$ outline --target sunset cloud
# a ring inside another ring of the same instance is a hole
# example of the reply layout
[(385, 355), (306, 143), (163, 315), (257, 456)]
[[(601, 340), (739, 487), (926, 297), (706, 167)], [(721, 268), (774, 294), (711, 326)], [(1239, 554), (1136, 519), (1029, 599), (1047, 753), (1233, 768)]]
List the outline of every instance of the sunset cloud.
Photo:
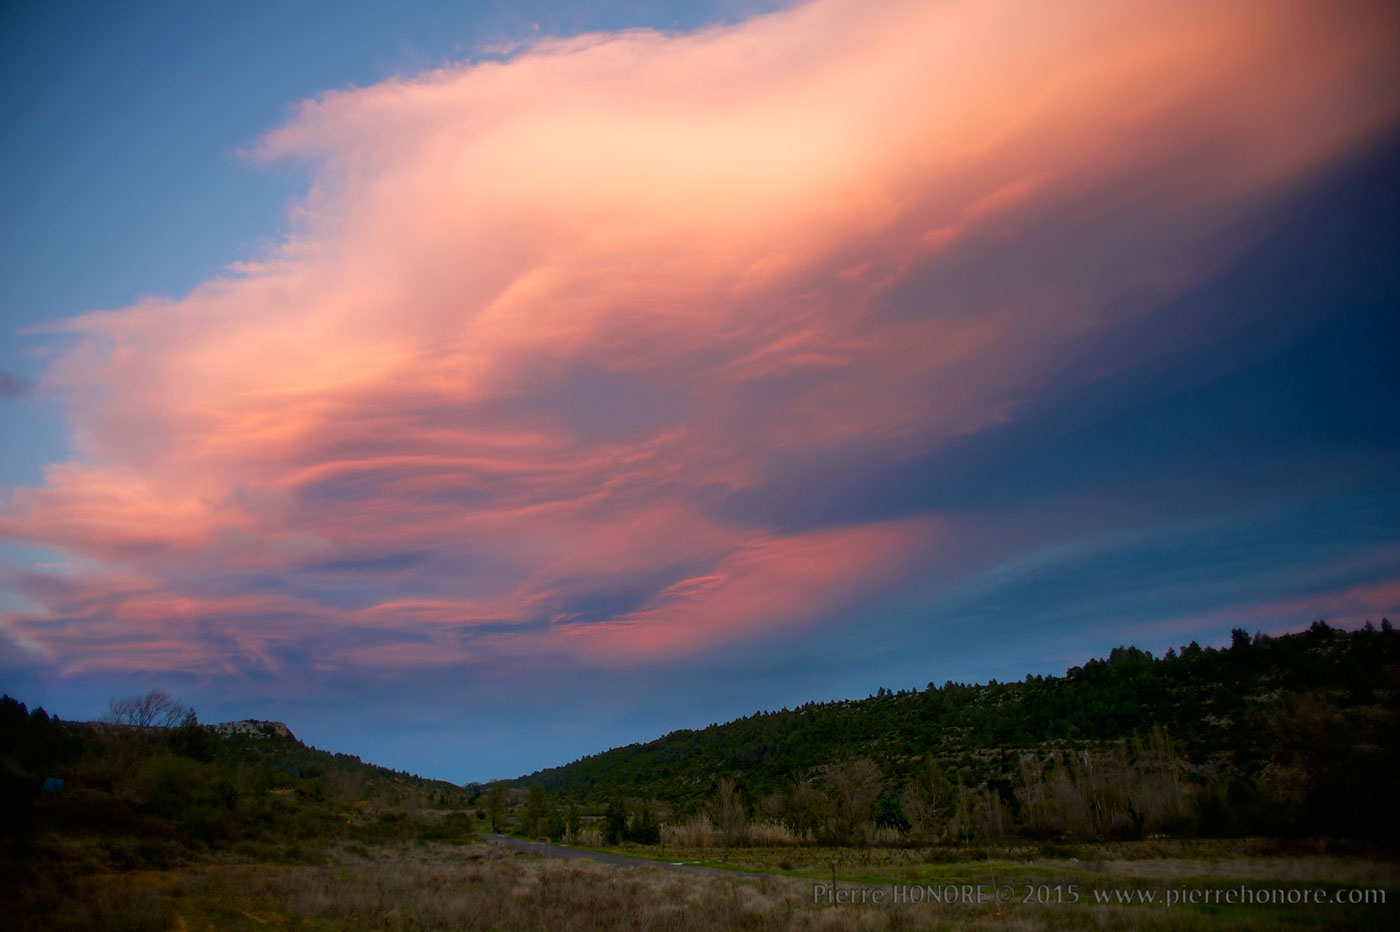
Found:
[(1396, 118), (1396, 14), (1384, 3), (852, 2), (831, 0), (687, 35), (635, 31), (539, 41), (504, 62), (468, 64), (320, 96), (250, 149), (255, 161), (302, 161), (313, 178), (285, 243), (178, 298), (79, 316), (58, 328), (73, 338), (41, 383), (66, 405), (76, 454), (0, 508), (0, 536), (72, 555), (71, 567), (12, 573), (6, 583), (34, 608), (5, 615), (4, 629), (66, 671), (172, 669), (207, 675), (358, 666), (392, 669), (500, 663), (545, 656), (601, 665), (669, 658), (826, 621), (875, 594), (923, 579), (956, 550), (966, 517), (853, 515), (807, 528), (783, 527), (733, 502), (779, 489), (794, 472), (906, 459), (1017, 418), (1029, 399), (1123, 363), (1114, 335), (1199, 282), (1242, 246), (1256, 212), (1372, 139)]

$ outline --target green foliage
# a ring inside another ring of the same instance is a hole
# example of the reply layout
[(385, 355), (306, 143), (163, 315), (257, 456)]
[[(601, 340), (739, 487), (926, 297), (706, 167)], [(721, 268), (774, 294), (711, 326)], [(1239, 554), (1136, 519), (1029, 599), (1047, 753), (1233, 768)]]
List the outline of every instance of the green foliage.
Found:
[(553, 842), (562, 842), (568, 840), (569, 836), (567, 825), (564, 815), (559, 810), (552, 810), (546, 824), (546, 835)]
[(171, 731), (168, 741), (170, 748), (175, 754), (203, 762), (212, 762), (217, 754), (219, 738), (211, 731), (199, 725), (195, 713), (191, 710), (179, 726)]
[(487, 809), (491, 831), (498, 834), (505, 832), (508, 826), (505, 799), (505, 786), (502, 782), (493, 783), (487, 794)]
[[(433, 804), (449, 808), (465, 802), (466, 792), (448, 783), (422, 779), (308, 747), (293, 738), (237, 735), (222, 738), (198, 723), (192, 712), (175, 728), (158, 728), (65, 723), (7, 696), (0, 700), (0, 871), (8, 865), (34, 871), (57, 835), (92, 846), (114, 867), (165, 866), (212, 847), (248, 852), (297, 846), (309, 858), (318, 845), (362, 835), (383, 835), (389, 830), (369, 813), (393, 805), (418, 810)], [(437, 820), (413, 819), (391, 827), (395, 837), (446, 840), (469, 840), (469, 819), (449, 817)], [(45, 793), (44, 784), (47, 777), (63, 781), (60, 789)]]
[[(1272, 638), (1235, 629), (1227, 649), (1204, 648), (1194, 642), (1160, 656), (1125, 646), (1058, 676), (1029, 676), (1020, 682), (973, 685), (951, 682), (918, 690), (882, 690), (867, 699), (808, 704), (696, 730), (676, 731), (652, 742), (620, 748), (526, 776), (514, 785), (541, 784), (557, 796), (595, 802), (616, 796), (668, 801), (680, 816), (709, 807), (717, 775), (733, 775), (743, 799), (785, 799), (782, 819), (796, 831), (857, 835), (860, 813), (843, 811), (822, 776), (833, 763), (867, 757), (879, 770), (881, 818), (897, 827), (896, 805), (918, 835), (959, 820), (957, 782), (969, 793), (986, 785), (992, 794), (964, 811), (960, 824), (1026, 824), (1020, 808), (1022, 758), (1061, 759), (1068, 785), (1102, 803), (1075, 768), (1075, 759), (1133, 752), (1134, 737), (1158, 733), (1169, 739), (1178, 791), (1159, 817), (1166, 830), (1214, 832), (1318, 832), (1380, 839), (1395, 838), (1400, 827), (1400, 801), (1387, 788), (1399, 764), (1393, 735), (1400, 732), (1400, 638), (1385, 620), (1379, 627), (1347, 633), (1319, 621), (1302, 633)], [(1119, 832), (1152, 831), (1147, 814), (1124, 809)], [(1161, 796), (1167, 774), (1146, 775), (1133, 758), (1122, 763)], [(1201, 806), (1200, 814), (1181, 812), (1181, 800), (1190, 798)]]
[(879, 827), (895, 829), (902, 832), (907, 832), (911, 827), (910, 821), (903, 811), (899, 798), (895, 794), (887, 792), (878, 799), (875, 805), (873, 815), (874, 824)]
[(551, 811), (543, 785), (536, 783), (531, 786), (526, 804), (519, 812), (519, 834), (526, 837), (537, 838), (548, 833)]
[(650, 806), (643, 804), (638, 813), (631, 821), (626, 832), (626, 839), (638, 844), (653, 845), (660, 843), (660, 826), (653, 815)]
[(615, 799), (610, 802), (604, 816), (604, 822), (603, 835), (605, 844), (614, 845), (621, 843), (626, 837), (628, 821), (625, 807), (620, 799)]

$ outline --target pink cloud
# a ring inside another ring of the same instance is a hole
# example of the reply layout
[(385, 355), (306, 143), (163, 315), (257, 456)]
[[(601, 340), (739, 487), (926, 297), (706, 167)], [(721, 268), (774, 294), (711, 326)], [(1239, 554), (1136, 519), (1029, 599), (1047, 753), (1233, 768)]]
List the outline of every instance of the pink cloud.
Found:
[[(71, 580), (83, 599), (25, 584), (39, 611), (7, 615), (5, 629), (80, 668), (162, 665), (206, 672), (277, 663), (279, 645), (314, 644), (316, 664), (432, 665), (541, 651), (583, 658), (673, 656), (820, 620), (914, 573), (940, 548), (937, 517), (792, 533), (720, 512), (706, 503), (769, 478), (785, 459), (851, 449), (909, 451), (1007, 420), (1038, 385), (1071, 367), (1093, 336), (1166, 300), (1210, 270), (1206, 250), (1253, 209), (1369, 139), (1396, 116), (1393, 13), (1366, 3), (881, 3), (830, 0), (687, 36), (640, 31), (539, 42), (506, 63), (465, 65), (311, 100), (253, 150), (256, 160), (305, 159), (314, 175), (293, 237), (268, 255), (177, 299), (82, 316), (61, 326), (80, 339), (53, 364), (44, 385), (66, 400), (77, 454), (0, 509), (0, 535), (81, 555), (124, 585)], [(996, 261), (1000, 274), (970, 286), (955, 270), (972, 260)], [(353, 582), (359, 602), (317, 597), (320, 578)], [(913, 280), (947, 273), (950, 284), (923, 300), (905, 293)], [(1044, 262), (1066, 239), (1083, 248), (1078, 262)], [(287, 591), (240, 591), (271, 573)], [(355, 635), (413, 639), (371, 644)]]
[(643, 608), (601, 624), (561, 624), (564, 633), (595, 645), (604, 660), (676, 655), (712, 642), (732, 640), (754, 630), (767, 631), (850, 609), (857, 595), (865, 595), (905, 573), (918, 557), (925, 556), (934, 530), (927, 521), (913, 520), (749, 541), (733, 551), (707, 575), (675, 581)]

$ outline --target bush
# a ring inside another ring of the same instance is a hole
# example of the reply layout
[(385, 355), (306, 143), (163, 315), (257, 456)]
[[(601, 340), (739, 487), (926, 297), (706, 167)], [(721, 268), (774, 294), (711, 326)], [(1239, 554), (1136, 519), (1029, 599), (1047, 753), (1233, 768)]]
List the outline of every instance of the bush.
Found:
[(195, 720), (192, 715), (181, 725), (172, 731), (168, 740), (169, 747), (176, 755), (207, 763), (213, 761), (218, 748), (218, 737)]
[(660, 842), (660, 828), (652, 815), (649, 805), (643, 804), (639, 814), (632, 821), (627, 832), (627, 839), (635, 843), (647, 845), (654, 845)]

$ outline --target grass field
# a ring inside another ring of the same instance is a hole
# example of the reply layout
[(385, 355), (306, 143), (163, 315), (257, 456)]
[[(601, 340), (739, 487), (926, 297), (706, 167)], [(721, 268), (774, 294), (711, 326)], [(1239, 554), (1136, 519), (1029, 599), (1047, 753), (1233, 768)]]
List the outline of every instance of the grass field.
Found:
[[(918, 849), (644, 849), (651, 858), (762, 872), (768, 876), (682, 874), (647, 868), (626, 869), (515, 852), (475, 837), (452, 843), (424, 839), (344, 844), (256, 861), (213, 860), (164, 868), (73, 872), (47, 890), (31, 891), (30, 910), (20, 928), (61, 930), (466, 929), (897, 929), (983, 927), (1018, 929), (1161, 929), (1394, 928), (1400, 866), (1353, 852), (1330, 853), (1325, 843), (1225, 842), (1142, 842), (1044, 854), (1030, 848)], [(1355, 905), (1124, 905), (1113, 898), (1138, 891), (1237, 890), (1382, 890), (1387, 904)], [(845, 898), (865, 898), (867, 902), (830, 905), (813, 888), (829, 885), (833, 863)], [(997, 902), (998, 890), (1010, 887), (1008, 902)], [(639, 854), (640, 849), (614, 848), (617, 853)], [(903, 902), (894, 902), (896, 888), (904, 888)]]
[[(799, 880), (811, 897), (815, 886), (848, 885), (883, 889), (885, 901), (939, 898), (986, 900), (986, 908), (946, 911), (964, 921), (1001, 917), (1031, 928), (1055, 928), (1122, 920), (1129, 925), (1158, 923), (1217, 928), (1388, 928), (1395, 921), (1400, 865), (1371, 851), (1324, 840), (1285, 842), (1261, 839), (1230, 840), (1160, 840), (1044, 849), (1036, 846), (937, 848), (930, 849), (798, 847), (706, 849), (624, 846), (600, 849), (663, 861), (749, 872), (761, 871)], [(1339, 904), (1332, 901), (1356, 896), (1371, 901), (1366, 904)], [(1301, 905), (1286, 900), (1305, 897), (1328, 901)], [(1239, 901), (1252, 895), (1256, 902), (1226, 902), (1227, 893)], [(881, 909), (880, 905), (866, 902), (855, 909)], [(1127, 898), (1132, 906), (1114, 906)]]
[(868, 883), (896, 883), (953, 880), (986, 876), (989, 870), (1005, 871), (1009, 876), (1094, 878), (1128, 877), (1154, 881), (1182, 879), (1268, 881), (1400, 887), (1400, 863), (1368, 847), (1320, 840), (1285, 841), (1249, 839), (1166, 839), (1106, 844), (906, 847), (850, 847), (806, 846), (707, 848), (625, 845), (595, 849), (661, 861), (690, 863), (746, 871), (761, 871), (792, 876), (828, 878), (834, 864), (840, 879)]

